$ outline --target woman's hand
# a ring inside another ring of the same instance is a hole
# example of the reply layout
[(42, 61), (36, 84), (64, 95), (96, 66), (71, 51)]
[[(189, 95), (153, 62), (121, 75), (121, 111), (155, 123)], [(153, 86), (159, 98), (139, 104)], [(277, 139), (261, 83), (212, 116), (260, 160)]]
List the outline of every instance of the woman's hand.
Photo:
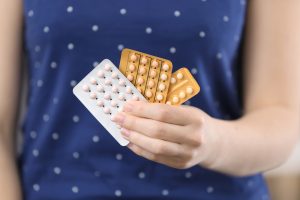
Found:
[(214, 156), (205, 149), (210, 133), (209, 126), (211, 119), (208, 115), (196, 108), (188, 106), (172, 106), (164, 104), (156, 104), (137, 101), (127, 103), (124, 107), (122, 112), (117, 114), (113, 120), (122, 127), (121, 132), (124, 138), (130, 141), (129, 148), (136, 154), (146, 158), (175, 168), (182, 169), (189, 168), (203, 162), (209, 162)]

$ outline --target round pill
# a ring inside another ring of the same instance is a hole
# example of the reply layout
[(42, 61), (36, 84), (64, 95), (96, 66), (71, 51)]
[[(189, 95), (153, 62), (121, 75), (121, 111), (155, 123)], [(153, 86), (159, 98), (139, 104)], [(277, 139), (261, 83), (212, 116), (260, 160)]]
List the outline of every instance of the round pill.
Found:
[(136, 61), (137, 57), (135, 54), (132, 54), (130, 57), (131, 62), (132, 61)]
[(147, 62), (147, 58), (146, 57), (142, 57), (141, 62), (141, 63), (145, 65)]
[(135, 69), (135, 68), (134, 64), (130, 64), (129, 67), (129, 69), (132, 73)]
[(98, 102), (97, 100), (97, 105), (101, 107), (104, 105), (103, 101), (99, 100)]
[(168, 71), (169, 69), (169, 65), (166, 63), (164, 63), (162, 67), (163, 70)]
[(171, 102), (169, 101), (167, 101), (166, 104), (171, 105)]
[(111, 85), (111, 83), (112, 83), (110, 79), (106, 79), (108, 80), (105, 80), (105, 85)]
[(161, 91), (165, 90), (166, 86), (165, 84), (161, 83), (159, 86), (159, 90)]
[(139, 70), (139, 74), (144, 74), (146, 71), (145, 67), (140, 67)]
[(118, 91), (118, 88), (114, 85), (112, 88), (112, 92), (115, 93), (119, 92)]
[(111, 98), (110, 93), (109, 95), (108, 93), (104, 95), (104, 99), (109, 100)]
[(118, 76), (119, 75), (115, 72), (113, 72), (111, 76), (113, 79), (117, 78)]
[(133, 81), (133, 75), (131, 74), (130, 73), (127, 77), (127, 78), (129, 81)]
[(96, 93), (95, 92), (91, 92), (93, 93), (90, 93), (90, 98), (92, 99), (96, 99), (97, 97)]
[(94, 85), (97, 84), (97, 80), (93, 77), (90, 78), (90, 83)]
[(154, 86), (154, 84), (155, 84), (153, 80), (149, 80), (147, 84), (148, 88), (149, 86), (150, 88)]
[(111, 106), (114, 107), (116, 107), (117, 106), (117, 102), (113, 100), (111, 102)]
[(172, 100), (174, 103), (178, 103), (179, 100), (177, 96), (174, 96)]
[(172, 77), (171, 80), (171, 84), (175, 84), (176, 83), (176, 79)]
[(97, 75), (99, 78), (103, 78), (104, 76), (104, 72), (101, 70), (100, 69), (97, 73)]
[(107, 72), (108, 71), (111, 69), (111, 66), (108, 62), (107, 64), (105, 64), (104, 68)]
[(147, 95), (145, 96), (149, 98), (152, 97), (152, 92), (149, 90), (147, 90), (145, 94)]
[(123, 95), (125, 94), (120, 93), (118, 97), (119, 100), (123, 100), (125, 96)]
[(153, 60), (151, 64), (152, 67), (157, 67), (158, 66), (158, 62), (155, 60)]
[(182, 79), (183, 78), (183, 74), (182, 73), (178, 73), (177, 76), (178, 79)]
[(133, 95), (132, 99), (136, 101), (140, 100), (139, 99), (139, 97), (135, 95)]
[(110, 112), (110, 108), (108, 107), (104, 107), (103, 110), (105, 114), (109, 114)]
[(82, 89), (87, 92), (90, 90), (89, 86), (85, 84), (85, 85), (82, 86)]
[(128, 87), (127, 85), (126, 89), (126, 93), (128, 93), (128, 94), (132, 92), (132, 90), (129, 85)]
[(159, 102), (160, 101), (163, 99), (163, 95), (162, 94), (158, 94), (157, 96), (156, 94), (156, 98)]
[(103, 86), (102, 85), (98, 85), (96, 89), (97, 89), (98, 92), (103, 92), (104, 90)]
[(185, 98), (186, 97), (186, 93), (182, 91), (179, 93), (179, 97), (181, 98)]
[(151, 70), (150, 73), (150, 77), (154, 78), (156, 75), (156, 71), (155, 70)]
[(163, 75), (162, 73), (160, 77), (162, 81), (163, 79), (164, 81), (167, 80), (167, 76), (164, 72)]
[(144, 79), (141, 77), (139, 77), (137, 81), (138, 84), (143, 84), (144, 83)]
[(121, 79), (119, 81), (119, 85), (124, 86), (125, 84), (125, 80)]
[(186, 90), (186, 91), (188, 94), (192, 94), (193, 92), (193, 88), (192, 87), (188, 87)]

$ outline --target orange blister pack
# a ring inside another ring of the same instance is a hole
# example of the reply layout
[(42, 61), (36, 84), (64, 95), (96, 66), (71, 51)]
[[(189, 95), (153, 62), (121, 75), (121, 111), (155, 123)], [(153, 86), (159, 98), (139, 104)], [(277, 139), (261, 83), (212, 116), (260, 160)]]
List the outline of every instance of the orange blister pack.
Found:
[(180, 69), (173, 73), (171, 77), (170, 85), (169, 90), (167, 97), (166, 103), (172, 105), (180, 105), (187, 101), (200, 92), (200, 87), (190, 72), (187, 68), (180, 68)]
[(123, 49), (122, 52), (119, 69), (131, 83), (136, 86), (136, 87), (149, 102), (160, 103), (165, 103), (167, 98), (168, 91), (170, 86), (172, 71), (172, 65), (171, 61), (134, 50), (128, 49)]

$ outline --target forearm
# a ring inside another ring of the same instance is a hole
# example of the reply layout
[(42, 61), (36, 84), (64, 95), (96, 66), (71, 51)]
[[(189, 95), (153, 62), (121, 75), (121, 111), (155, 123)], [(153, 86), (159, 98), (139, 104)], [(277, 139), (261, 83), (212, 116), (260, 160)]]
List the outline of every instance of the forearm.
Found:
[[(239, 176), (248, 175), (276, 167), (286, 160), (298, 139), (299, 131), (298, 127), (299, 117), (297, 111), (289, 110), (283, 107), (275, 106), (269, 108), (254, 110), (250, 112), (240, 119), (235, 121), (225, 121), (212, 119), (214, 124), (213, 131), (216, 136), (215, 143), (218, 145), (211, 145), (212, 149), (210, 150), (215, 157), (210, 163), (208, 167), (215, 170)], [(209, 145), (206, 149), (210, 149)]]

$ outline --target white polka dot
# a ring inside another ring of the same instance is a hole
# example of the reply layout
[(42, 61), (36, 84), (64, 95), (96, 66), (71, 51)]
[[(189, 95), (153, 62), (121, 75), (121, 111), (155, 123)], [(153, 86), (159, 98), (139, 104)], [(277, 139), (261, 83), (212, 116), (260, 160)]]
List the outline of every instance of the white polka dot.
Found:
[(99, 30), (99, 26), (97, 25), (93, 25), (92, 28), (93, 31), (96, 32)]
[(67, 8), (67, 12), (70, 13), (74, 11), (74, 8), (72, 6), (68, 6)]
[(40, 191), (40, 187), (39, 184), (34, 184), (33, 186), (33, 190), (37, 192), (38, 191)]
[(45, 121), (45, 122), (49, 121), (50, 118), (48, 114), (44, 114), (43, 117), (43, 121)]
[(224, 17), (223, 15), (223, 20), (224, 22), (228, 22), (229, 21), (229, 17), (225, 15)]
[(50, 63), (50, 67), (53, 69), (57, 68), (57, 63), (53, 61), (53, 62)]
[(237, 42), (239, 42), (240, 38), (239, 35), (235, 35), (234, 37), (234, 41)]
[(206, 34), (204, 31), (200, 31), (199, 34), (200, 37), (203, 38), (207, 35)]
[(31, 17), (35, 16), (34, 15), (34, 11), (33, 10), (29, 10), (28, 12), (28, 16)]
[(54, 99), (53, 97), (53, 104), (57, 104), (59, 101), (59, 99), (55, 97)]
[(121, 15), (125, 15), (127, 12), (128, 11), (124, 8), (122, 8), (121, 10), (120, 8), (120, 13)]
[(212, 193), (214, 190), (214, 188), (210, 186), (206, 188), (206, 192), (208, 193)]
[(78, 152), (74, 152), (73, 155), (74, 158), (77, 159), (81, 156), (80, 155)]
[(38, 157), (39, 155), (39, 150), (35, 149), (34, 148), (32, 152), (33, 156)]
[(38, 80), (37, 83), (37, 87), (42, 87), (43, 85), (43, 80)]
[(100, 63), (96, 61), (94, 62), (93, 63), (93, 67), (95, 67)]
[(71, 87), (74, 87), (77, 83), (77, 81), (73, 80), (70, 82)]
[(68, 49), (71, 50), (75, 49), (74, 48), (74, 44), (73, 43), (69, 43), (68, 45)]
[(175, 47), (171, 47), (170, 49), (170, 53), (175, 54), (176, 52), (176, 48)]
[(207, 2), (207, 0), (202, 0), (202, 2)]
[(123, 155), (119, 153), (117, 154), (116, 155), (116, 159), (118, 160), (122, 160), (123, 159)]
[(59, 134), (55, 132), (56, 133), (52, 133), (52, 139), (54, 140), (58, 140), (59, 138)]
[(216, 57), (218, 58), (216, 59), (222, 59), (223, 56), (222, 53), (218, 52), (220, 53), (217, 53)]
[(34, 49), (35, 51), (36, 52), (40, 52), (41, 48), (38, 44), (37, 47), (36, 45)]
[(144, 179), (146, 175), (144, 172), (140, 172), (138, 175), (138, 176), (140, 179)]
[(97, 178), (98, 177), (100, 176), (100, 172), (99, 171), (95, 171), (94, 174)]
[(78, 193), (79, 192), (79, 188), (77, 186), (73, 186), (72, 189), (73, 194), (74, 193)]
[(147, 34), (151, 34), (152, 32), (152, 28), (151, 27), (147, 27), (145, 30), (145, 31)]
[(122, 191), (120, 190), (115, 190), (115, 196), (119, 197), (122, 196)]
[(197, 74), (197, 68), (192, 68), (191, 71), (192, 74)]
[(61, 168), (57, 167), (53, 167), (55, 168), (53, 170), (55, 174), (59, 175), (61, 172)]
[(79, 122), (80, 118), (78, 117), (80, 116), (74, 115), (72, 119), (74, 120), (72, 121), (76, 123)]
[(48, 33), (50, 30), (51, 29), (47, 26), (46, 25), (43, 29), (44, 33)]
[(92, 139), (94, 143), (100, 142), (98, 141), (100, 140), (99, 136), (95, 135), (95, 137), (94, 135)]
[(123, 50), (124, 46), (123, 44), (119, 44), (118, 46), (118, 50), (121, 51)]
[(179, 17), (181, 14), (181, 12), (177, 10), (175, 12), (174, 10), (174, 15), (175, 17)]
[(185, 175), (185, 177), (189, 179), (190, 178), (192, 177), (192, 173), (190, 172), (186, 172)]
[(162, 195), (164, 196), (168, 196), (169, 195), (169, 191), (167, 189), (163, 189), (165, 190), (162, 190)]
[(33, 139), (35, 139), (37, 136), (37, 132), (35, 131), (31, 131), (30, 133), (30, 137)]
[(240, 0), (240, 4), (242, 5), (246, 5), (246, 0)]
[(263, 200), (269, 200), (269, 195), (265, 194), (260, 198)]

